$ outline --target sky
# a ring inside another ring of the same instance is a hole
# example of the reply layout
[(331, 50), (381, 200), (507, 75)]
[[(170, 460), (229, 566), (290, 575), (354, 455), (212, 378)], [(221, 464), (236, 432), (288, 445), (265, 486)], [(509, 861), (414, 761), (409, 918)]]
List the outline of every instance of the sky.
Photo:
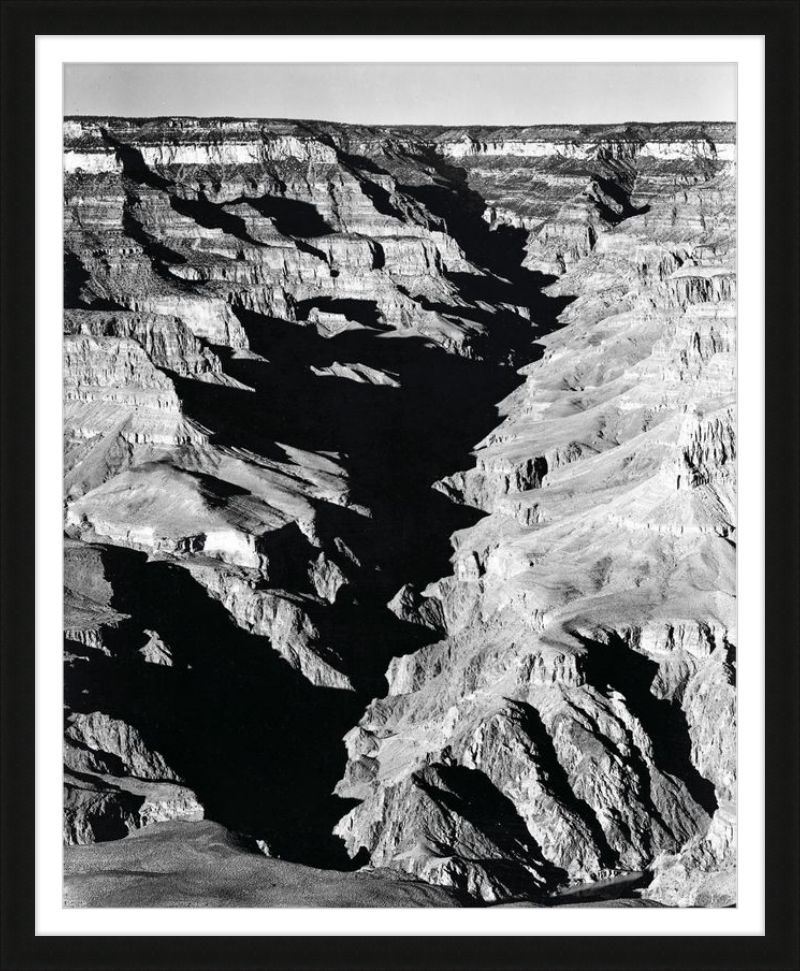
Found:
[(456, 125), (609, 124), (630, 121), (736, 121), (736, 64), (664, 63), (660, 64), (602, 63), (294, 63), (206, 64), (65, 64), (64, 114), (143, 116), (176, 115), (308, 119), (370, 124), (423, 124)]

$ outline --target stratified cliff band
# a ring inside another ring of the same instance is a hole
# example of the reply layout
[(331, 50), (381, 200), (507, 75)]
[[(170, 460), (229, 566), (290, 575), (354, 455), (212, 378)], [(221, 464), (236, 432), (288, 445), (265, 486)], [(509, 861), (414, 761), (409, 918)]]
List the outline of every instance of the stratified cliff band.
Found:
[[(284, 881), (309, 904), (362, 903), (376, 887), (381, 905), (550, 904), (594, 892), (666, 905), (721, 906), (735, 902), (735, 147), (733, 126), (707, 123), (489, 129), (375, 128), (311, 122), (177, 118), (76, 118), (65, 121), (65, 836), (70, 905), (148, 903), (109, 873), (170, 873), (189, 867), (194, 904), (282, 905), (259, 888)], [(197, 870), (200, 851), (225, 844), (229, 870)], [(158, 878), (157, 903), (176, 905), (172, 884)], [(339, 873), (312, 879), (300, 864)], [(75, 845), (119, 841), (120, 851)]]

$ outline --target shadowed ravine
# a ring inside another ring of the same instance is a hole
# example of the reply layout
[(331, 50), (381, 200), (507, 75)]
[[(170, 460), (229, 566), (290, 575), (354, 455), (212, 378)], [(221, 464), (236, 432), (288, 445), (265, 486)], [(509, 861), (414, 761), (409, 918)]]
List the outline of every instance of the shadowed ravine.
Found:
[[(316, 878), (295, 863), (329, 871), (318, 899), (362, 900), (368, 879), (386, 880), (387, 899), (477, 905), (631, 904), (728, 905), (735, 872), (735, 131), (717, 123), (458, 129), (178, 117), (169, 119), (80, 118), (65, 122), (65, 843), (76, 845), (77, 901), (101, 895), (90, 844), (122, 840), (164, 900), (271, 899), (270, 873), (298, 889)], [(225, 872), (202, 888), (217, 838), (227, 849)], [(160, 845), (192, 884), (157, 877)], [(239, 894), (236, 873), (252, 873), (259, 889)], [(110, 900), (129, 892), (112, 878)]]
[[(199, 796), (208, 818), (266, 841), (277, 856), (319, 867), (353, 868), (362, 861), (349, 859), (331, 829), (353, 802), (330, 795), (347, 761), (342, 737), (357, 722), (369, 700), (385, 693), (384, 671), (391, 657), (416, 650), (435, 635), (397, 619), (385, 604), (405, 582), (421, 587), (450, 571), (451, 533), (476, 522), (482, 512), (455, 504), (430, 486), (440, 477), (470, 465), (470, 448), (496, 424), (496, 403), (521, 382), (514, 366), (489, 360), (472, 361), (456, 357), (420, 339), (389, 337), (374, 332), (345, 334), (327, 341), (301, 325), (238, 311), (253, 350), (268, 360), (236, 360), (217, 347), (227, 372), (254, 389), (254, 393), (177, 379), (186, 414), (207, 426), (223, 443), (270, 455), (276, 442), (304, 449), (340, 453), (348, 474), (352, 501), (370, 508), (369, 520), (340, 511), (348, 521), (348, 538), (359, 537), (355, 551), (366, 569), (320, 620), (324, 636), (356, 660), (358, 692), (311, 687), (259, 638), (236, 628), (227, 613), (184, 570), (131, 551), (109, 549), (115, 608), (134, 616), (141, 627), (159, 631), (175, 652), (175, 668), (141, 666), (130, 647), (131, 663), (78, 665), (68, 679), (69, 705), (78, 712), (102, 700), (107, 713), (135, 726)], [(398, 374), (399, 389), (315, 376), (308, 368), (327, 366), (336, 360), (355, 361)], [(536, 356), (532, 340), (545, 331), (516, 317), (517, 367)], [(546, 307), (546, 298), (530, 295)]]

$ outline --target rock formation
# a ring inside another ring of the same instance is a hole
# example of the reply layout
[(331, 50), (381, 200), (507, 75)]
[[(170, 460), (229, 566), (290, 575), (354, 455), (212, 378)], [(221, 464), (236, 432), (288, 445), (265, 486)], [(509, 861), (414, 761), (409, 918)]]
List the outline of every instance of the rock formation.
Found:
[[(145, 826), (181, 860), (181, 843), (208, 836), (213, 819), (275, 858), (275, 878), (299, 886), (291, 865), (377, 873), (409, 904), (539, 902), (638, 880), (638, 903), (719, 907), (735, 900), (735, 149), (733, 127), (711, 123), (494, 129), (382, 128), (265, 120), (76, 118), (65, 121), (65, 842), (113, 842)], [(90, 898), (115, 891), (105, 876), (117, 851), (98, 846), (71, 850)], [(234, 860), (227, 881), (251, 871)]]

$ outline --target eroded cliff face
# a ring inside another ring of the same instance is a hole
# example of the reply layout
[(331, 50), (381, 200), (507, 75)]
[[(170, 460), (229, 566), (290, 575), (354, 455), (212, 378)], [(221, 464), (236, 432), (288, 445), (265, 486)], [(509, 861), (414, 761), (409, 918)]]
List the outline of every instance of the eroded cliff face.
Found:
[(733, 131), (721, 125), (640, 125), (611, 128), (381, 129), (298, 122), (106, 118), (65, 122), (65, 480), (67, 676), (65, 837), (69, 843), (113, 839), (154, 821), (210, 817), (257, 840), (266, 853), (319, 866), (392, 868), (485, 902), (541, 898), (565, 887), (654, 872), (647, 894), (662, 903), (716, 905), (732, 901), (735, 845), (735, 200)]

